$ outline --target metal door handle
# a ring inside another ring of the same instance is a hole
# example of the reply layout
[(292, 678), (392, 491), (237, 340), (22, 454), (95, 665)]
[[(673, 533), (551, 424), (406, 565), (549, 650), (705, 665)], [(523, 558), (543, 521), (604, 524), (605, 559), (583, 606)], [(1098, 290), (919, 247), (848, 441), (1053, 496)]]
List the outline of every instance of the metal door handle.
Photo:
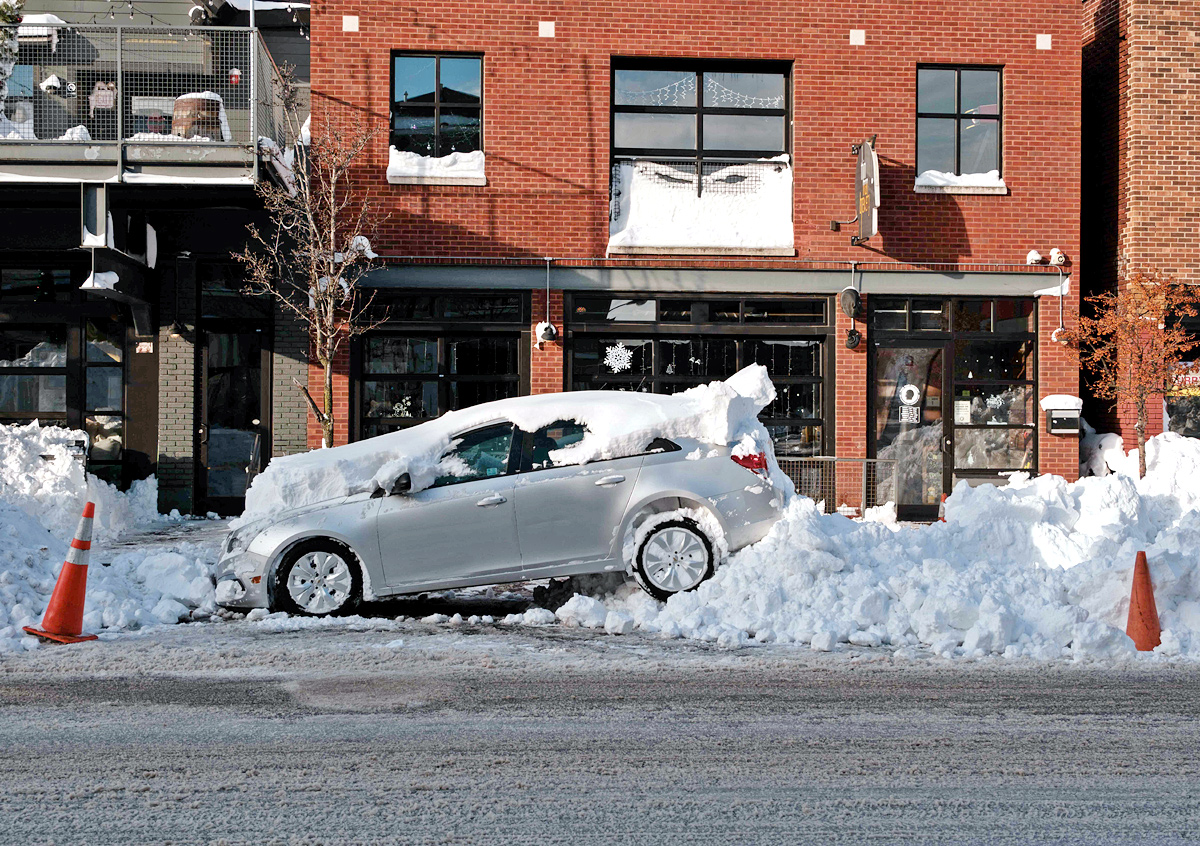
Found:
[(610, 486), (625, 482), (625, 476), (621, 475), (611, 475), (602, 478), (595, 483), (596, 486)]
[(477, 502), (477, 506), (484, 507), (490, 507), (502, 504), (506, 502), (506, 498), (498, 494), (495, 494), (487, 497)]

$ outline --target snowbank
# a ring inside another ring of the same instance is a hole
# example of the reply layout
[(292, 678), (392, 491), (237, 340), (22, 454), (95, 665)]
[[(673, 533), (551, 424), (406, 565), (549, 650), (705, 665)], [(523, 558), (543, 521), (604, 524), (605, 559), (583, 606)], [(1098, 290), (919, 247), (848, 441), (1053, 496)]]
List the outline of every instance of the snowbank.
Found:
[(556, 464), (576, 464), (640, 452), (656, 437), (690, 437), (714, 444), (742, 443), (747, 450), (766, 451), (771, 440), (757, 419), (758, 412), (776, 397), (766, 368), (753, 364), (723, 382), (715, 382), (670, 396), (628, 392), (581, 391), (501, 400), (446, 414), (437, 420), (356, 443), (274, 459), (254, 480), (246, 496), (246, 511), (231, 526), (235, 528), (280, 512), (331, 499), (390, 488), (402, 474), (409, 473), (413, 492), (426, 488), (438, 477), (454, 470), (440, 463), (455, 434), (505, 418), (529, 432), (563, 419), (585, 423), (589, 432), (581, 441), (552, 455)]
[(459, 152), (436, 158), (398, 150), (394, 146), (389, 148), (389, 161), (386, 174), (388, 180), (421, 178), (459, 180), (472, 184), (482, 184), (485, 179), (485, 156), (483, 151)]
[(640, 248), (738, 250), (791, 250), (795, 244), (792, 220), (792, 172), (787, 154), (775, 158), (731, 165), (703, 176), (698, 196), (695, 173), (663, 163), (645, 160), (621, 162), (617, 167), (612, 189), (609, 252)]
[[(93, 542), (102, 548), (126, 533), (155, 525), (162, 520), (157, 511), (157, 484), (153, 478), (135, 483), (127, 493), (85, 473), (75, 454), (88, 437), (82, 432), (33, 424), (25, 426), (0, 426), (0, 652), (34, 648), (37, 642), (24, 634), (21, 627), (40, 623), (86, 500), (96, 502)], [(214, 611), (211, 555), (197, 547), (181, 543), (176, 550), (134, 548), (110, 557), (109, 566), (90, 566), (83, 623), (87, 630), (134, 627), (208, 615)]]
[(848, 644), (926, 650), (949, 657), (976, 657), (991, 654), (1042, 659), (1064, 656), (1111, 659), (1132, 654), (1132, 642), (1124, 635), (1133, 562), (1138, 549), (1147, 551), (1164, 634), (1159, 654), (1200, 658), (1200, 570), (1195, 563), (1200, 544), (1200, 441), (1166, 433), (1148, 443), (1148, 477), (1136, 482), (1136, 451), (1127, 456), (1115, 475), (1069, 483), (1060, 477), (1016, 475), (1006, 487), (959, 485), (946, 503), (946, 522), (918, 528), (857, 521), (823, 513), (811, 500), (797, 497), (767, 539), (738, 553), (698, 590), (659, 603), (628, 584), (601, 602), (578, 596), (558, 611), (563, 623), (607, 629), (610, 611), (629, 616), (638, 629), (734, 646), (750, 642), (805, 644), (822, 651)]

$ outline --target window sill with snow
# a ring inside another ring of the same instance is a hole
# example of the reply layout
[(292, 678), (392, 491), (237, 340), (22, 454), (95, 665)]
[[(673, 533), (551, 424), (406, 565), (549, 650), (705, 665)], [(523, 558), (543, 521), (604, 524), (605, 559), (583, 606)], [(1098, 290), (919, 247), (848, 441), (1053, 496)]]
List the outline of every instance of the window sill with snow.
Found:
[(1009, 191), (1007, 186), (996, 169), (983, 173), (956, 174), (932, 170), (928, 170), (915, 177), (914, 193), (981, 195), (1007, 195)]
[(610, 238), (606, 252), (610, 255), (746, 255), (795, 256), (792, 216), (792, 173), (787, 154), (773, 158), (706, 166), (697, 185), (695, 164), (638, 159), (618, 162), (613, 169), (610, 204)]
[(483, 186), (487, 184), (485, 173), (485, 157), (482, 150), (465, 153), (452, 153), (443, 157), (436, 158), (398, 150), (393, 145), (389, 150), (389, 161), (387, 169), (387, 181), (392, 184), (403, 185), (452, 185)]

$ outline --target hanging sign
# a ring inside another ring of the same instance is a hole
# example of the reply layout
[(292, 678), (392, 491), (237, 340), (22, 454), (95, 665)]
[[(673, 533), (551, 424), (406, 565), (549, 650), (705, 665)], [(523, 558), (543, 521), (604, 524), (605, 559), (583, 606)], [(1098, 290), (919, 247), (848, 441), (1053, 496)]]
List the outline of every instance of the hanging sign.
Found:
[(851, 244), (856, 246), (863, 244), (878, 233), (878, 209), (880, 205), (879, 170), (878, 156), (875, 151), (875, 141), (877, 136), (872, 136), (858, 146), (858, 154), (856, 178), (857, 207), (859, 227), (859, 235), (851, 237)]

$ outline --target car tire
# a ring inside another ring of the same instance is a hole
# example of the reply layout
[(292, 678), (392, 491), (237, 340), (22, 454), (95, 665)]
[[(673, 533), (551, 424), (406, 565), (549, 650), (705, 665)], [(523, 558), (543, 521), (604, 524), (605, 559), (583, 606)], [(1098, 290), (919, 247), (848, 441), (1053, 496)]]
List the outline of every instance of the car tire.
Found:
[(698, 523), (685, 517), (661, 523), (653, 528), (642, 541), (637, 550), (633, 570), (636, 581), (643, 591), (662, 601), (677, 593), (693, 590), (713, 575), (715, 567), (715, 558), (711, 541)]
[(339, 616), (353, 613), (361, 602), (363, 591), (363, 577), (358, 559), (346, 545), (331, 540), (317, 539), (300, 543), (286, 553), (268, 581), (268, 600), (271, 611), (281, 611), (300, 616)]

